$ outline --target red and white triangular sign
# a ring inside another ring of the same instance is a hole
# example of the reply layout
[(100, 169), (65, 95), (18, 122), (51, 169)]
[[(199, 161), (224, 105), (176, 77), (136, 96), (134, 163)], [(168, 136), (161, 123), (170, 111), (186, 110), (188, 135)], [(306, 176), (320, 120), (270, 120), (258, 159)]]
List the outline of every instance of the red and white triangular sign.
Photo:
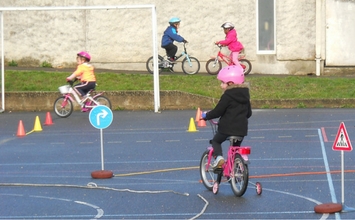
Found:
[(335, 150), (352, 151), (352, 146), (347, 132), (345, 126), (344, 122), (341, 122), (340, 126), (339, 127), (338, 132), (334, 141), (334, 143), (332, 149)]

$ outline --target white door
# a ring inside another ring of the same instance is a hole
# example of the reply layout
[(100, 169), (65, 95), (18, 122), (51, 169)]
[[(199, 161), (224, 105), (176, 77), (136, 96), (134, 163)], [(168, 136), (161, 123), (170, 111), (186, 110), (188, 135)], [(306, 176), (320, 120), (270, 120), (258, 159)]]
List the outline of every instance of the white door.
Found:
[(355, 0), (326, 0), (326, 47), (325, 62), (326, 66), (355, 66)]

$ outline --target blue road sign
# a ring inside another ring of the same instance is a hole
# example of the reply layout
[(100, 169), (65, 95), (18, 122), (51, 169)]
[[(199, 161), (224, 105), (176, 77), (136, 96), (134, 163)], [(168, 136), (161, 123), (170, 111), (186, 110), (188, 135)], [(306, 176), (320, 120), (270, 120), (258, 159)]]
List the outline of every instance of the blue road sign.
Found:
[(94, 127), (98, 129), (104, 129), (108, 127), (112, 122), (113, 118), (113, 115), (111, 109), (106, 106), (102, 105), (100, 105), (95, 107), (90, 111), (89, 118), (90, 122), (92, 125)]

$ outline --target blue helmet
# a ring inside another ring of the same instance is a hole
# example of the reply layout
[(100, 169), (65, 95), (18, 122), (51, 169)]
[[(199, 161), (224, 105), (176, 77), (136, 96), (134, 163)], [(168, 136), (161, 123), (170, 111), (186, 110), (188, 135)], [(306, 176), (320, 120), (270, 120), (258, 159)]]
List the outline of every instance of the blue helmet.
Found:
[(177, 23), (179, 23), (181, 21), (178, 17), (174, 17), (170, 19), (169, 22), (170, 25)]

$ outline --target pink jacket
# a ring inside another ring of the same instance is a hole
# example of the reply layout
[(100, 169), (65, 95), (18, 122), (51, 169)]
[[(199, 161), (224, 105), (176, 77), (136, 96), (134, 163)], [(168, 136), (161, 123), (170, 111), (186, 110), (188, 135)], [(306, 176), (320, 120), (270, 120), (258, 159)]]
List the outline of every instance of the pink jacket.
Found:
[(226, 35), (226, 36), (225, 40), (219, 41), (219, 44), (226, 46), (228, 46), (228, 49), (233, 52), (238, 52), (242, 50), (244, 48), (242, 44), (238, 41), (237, 34), (236, 30), (235, 29), (231, 29)]

